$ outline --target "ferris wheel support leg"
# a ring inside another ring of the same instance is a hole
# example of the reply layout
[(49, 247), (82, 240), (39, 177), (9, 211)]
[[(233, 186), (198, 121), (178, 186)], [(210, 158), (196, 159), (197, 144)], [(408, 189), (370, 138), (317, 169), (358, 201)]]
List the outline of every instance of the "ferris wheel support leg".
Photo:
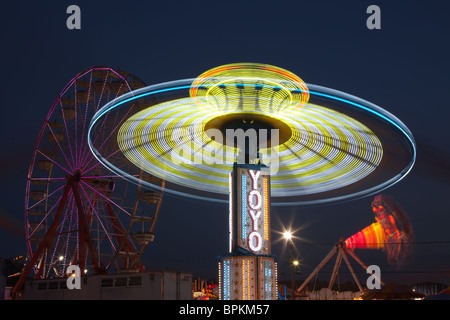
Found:
[(84, 209), (79, 193), (78, 182), (74, 182), (72, 186), (73, 191), (78, 214), (79, 232), (79, 254), (80, 268), (84, 273), (86, 262), (86, 244), (91, 259), (95, 274), (99, 274), (99, 267), (97, 254), (94, 247), (87, 223), (86, 219), (86, 215)]
[[(47, 254), (48, 250), (47, 248), (44, 248), (42, 253), (40, 255), (41, 259), (40, 257), (38, 264), (37, 265), (37, 270), (34, 277), (36, 280), (36, 278), (40, 278), (41, 273), (42, 274), (44, 267), (45, 262), (47, 258)], [(45, 273), (45, 270), (44, 271)]]
[[(56, 216), (47, 232), (44, 237), (44, 238), (37, 249), (34, 253), (30, 261), (24, 270), (21, 276), (11, 292), (11, 297), (14, 299), (17, 292), (21, 287), (44, 249), (48, 249), (52, 241), (57, 228), (59, 224), (60, 219), (68, 197), (69, 192), (71, 188), (71, 182), (68, 182), (65, 187), (63, 195), (61, 199)], [(41, 269), (44, 262), (42, 261), (39, 269)]]
[[(122, 239), (120, 235), (123, 235), (123, 237), (126, 237), (123, 227), (119, 224), (118, 219), (114, 212), (114, 211), (111, 206), (110, 203), (106, 203), (106, 208), (115, 232), (119, 244), (122, 243), (122, 245), (118, 250), (122, 250), (121, 249), (124, 244), (128, 253), (132, 252), (136, 252), (135, 251), (129, 240), (126, 238)], [(130, 265), (127, 260), (127, 257), (123, 257), (125, 266), (129, 268), (131, 266)], [(139, 262), (138, 261), (137, 266), (141, 272), (142, 271), (145, 270), (144, 269), (141, 263)], [(138, 258), (139, 257), (135, 257), (133, 261), (133, 262), (137, 260)], [(137, 264), (133, 263), (131, 265), (135, 265)], [(123, 243), (122, 242), (123, 239)]]
[(322, 261), (314, 270), (310, 275), (297, 290), (297, 292), (300, 292), (309, 282), (313, 277), (317, 275), (317, 274), (331, 259), (337, 252), (338, 249), (337, 244), (327, 255)]

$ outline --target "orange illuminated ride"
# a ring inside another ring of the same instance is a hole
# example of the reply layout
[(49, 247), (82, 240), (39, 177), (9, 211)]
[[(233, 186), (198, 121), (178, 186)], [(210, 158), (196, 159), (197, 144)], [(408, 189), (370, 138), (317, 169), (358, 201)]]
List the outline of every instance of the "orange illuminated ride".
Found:
[[(139, 78), (122, 70), (117, 70), (107, 67), (92, 67), (76, 75), (63, 89), (51, 107), (40, 130), (32, 157), (27, 179), (25, 199), (25, 232), (28, 257), (29, 261), (12, 293), (13, 298), (20, 289), (25, 279), (32, 273), (35, 279), (65, 278), (68, 265), (78, 265), (83, 275), (88, 275), (118, 272), (128, 272), (143, 271), (144, 267), (140, 260), (146, 246), (153, 241), (153, 231), (161, 203), (162, 193), (142, 190), (140, 186), (131, 183), (103, 167), (89, 150), (87, 133), (91, 119), (102, 106), (122, 95), (146, 86)], [(101, 124), (102, 130), (93, 137), (93, 143), (111, 159), (115, 158), (114, 138), (117, 134), (117, 130), (126, 118), (108, 117), (108, 121)], [(142, 172), (137, 172), (139, 178), (164, 186), (164, 181)], [(122, 168), (131, 165), (123, 162)]]
[[(353, 257), (367, 272), (368, 268), (354, 252), (355, 249), (378, 249), (382, 250), (386, 253), (389, 264), (399, 267), (405, 264), (411, 256), (412, 252), (413, 230), (407, 215), (396, 202), (393, 198), (385, 195), (377, 195), (372, 202), (372, 209), (375, 215), (376, 221), (367, 227), (353, 235), (345, 240), (340, 240), (297, 290), (298, 293), (305, 288), (305, 287), (336, 254), (337, 257), (329, 284), (329, 288), (332, 288), (338, 272), (341, 263), (343, 258), (347, 265), (360, 291), (364, 291), (349, 261), (348, 256)], [(381, 279), (377, 280), (382, 284)]]
[(345, 240), (345, 246), (349, 249), (361, 248), (370, 249), (383, 249), (386, 253), (389, 263), (395, 265), (402, 265), (407, 259), (411, 252), (413, 235), (412, 228), (407, 215), (395, 201), (394, 199), (384, 195), (380, 195), (375, 197), (372, 203), (372, 209), (375, 215), (376, 222), (367, 227), (354, 235)]

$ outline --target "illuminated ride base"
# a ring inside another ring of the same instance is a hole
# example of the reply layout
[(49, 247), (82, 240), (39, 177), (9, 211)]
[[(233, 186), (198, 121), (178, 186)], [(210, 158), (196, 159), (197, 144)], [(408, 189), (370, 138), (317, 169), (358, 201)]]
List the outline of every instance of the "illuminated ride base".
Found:
[(277, 300), (277, 265), (274, 257), (271, 253), (270, 238), (270, 177), (268, 169), (265, 165), (255, 164), (235, 164), (230, 175), (229, 229), (229, 255), (222, 257), (219, 263), (219, 291), (221, 300)]
[[(146, 189), (156, 192), (162, 191), (160, 186), (139, 178), (142, 171), (165, 181), (164, 193), (198, 200), (219, 202), (230, 205), (230, 253), (219, 262), (222, 299), (276, 299), (276, 264), (270, 252), (270, 206), (292, 206), (313, 205), (360, 198), (378, 193), (399, 181), (411, 170), (416, 158), (415, 140), (406, 126), (394, 116), (376, 105), (351, 95), (319, 86), (304, 83), (298, 76), (284, 69), (264, 64), (241, 63), (221, 66), (205, 72), (196, 78), (157, 84), (125, 94), (107, 104), (95, 114), (89, 126), (88, 141), (92, 154), (110, 171)], [(110, 153), (103, 153), (95, 139), (106, 123), (115, 118), (126, 119), (112, 136), (118, 144)], [(130, 163), (134, 164), (133, 168), (123, 166)]]

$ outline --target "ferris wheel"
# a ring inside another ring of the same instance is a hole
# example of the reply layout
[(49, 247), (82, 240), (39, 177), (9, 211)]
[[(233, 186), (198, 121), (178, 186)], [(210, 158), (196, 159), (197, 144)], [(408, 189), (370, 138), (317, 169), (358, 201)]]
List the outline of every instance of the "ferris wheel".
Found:
[[(127, 72), (106, 67), (93, 67), (78, 74), (66, 85), (50, 109), (41, 128), (32, 157), (27, 180), (25, 200), (25, 222), (26, 240), (29, 262), (22, 275), (24, 279), (33, 269), (35, 278), (64, 277), (66, 268), (70, 265), (78, 265), (84, 274), (100, 274), (113, 271), (118, 272), (144, 271), (140, 258), (149, 242), (153, 241), (155, 224), (159, 213), (163, 193), (164, 181), (141, 171), (137, 176), (144, 181), (150, 181), (161, 186), (159, 192), (144, 190), (139, 185), (133, 184), (106, 169), (89, 150), (87, 135), (89, 124), (93, 116), (103, 105), (124, 94), (145, 86), (144, 82)], [(123, 117), (105, 115), (106, 120), (94, 138), (93, 144), (113, 160), (119, 150), (114, 145), (118, 129), (127, 118)], [(139, 101), (130, 108), (129, 113), (137, 110)], [(131, 164), (124, 161), (120, 167), (125, 168)]]

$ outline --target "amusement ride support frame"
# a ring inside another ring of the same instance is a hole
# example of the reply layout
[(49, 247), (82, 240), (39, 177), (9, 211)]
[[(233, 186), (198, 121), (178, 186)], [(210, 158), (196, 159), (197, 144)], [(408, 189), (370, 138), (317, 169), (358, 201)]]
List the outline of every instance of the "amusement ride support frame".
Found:
[(43, 258), (42, 254), (46, 255), (51, 246), (51, 243), (54, 237), (69, 195), (70, 191), (72, 191), (75, 199), (75, 204), (77, 207), (77, 213), (79, 225), (78, 228), (79, 235), (78, 242), (78, 260), (80, 264), (80, 269), (84, 270), (86, 263), (86, 247), (89, 252), (94, 270), (96, 274), (100, 273), (101, 271), (98, 264), (98, 258), (90, 235), (85, 212), (81, 200), (79, 190), (79, 183), (81, 179), (80, 173), (76, 172), (75, 174), (66, 176), (66, 184), (64, 188), (64, 192), (61, 200), (59, 204), (57, 213), (51, 225), (40, 244), (22, 273), (22, 274), (12, 291), (13, 298), (17, 292), (21, 287), (32, 269), (35, 265), (39, 258), (42, 258), (38, 265), (38, 269), (34, 277), (37, 278), (41, 275), (44, 264), (42, 262)]
[[(354, 270), (348, 258), (348, 254), (359, 264), (366, 270), (369, 269), (358, 256), (352, 250), (347, 248), (344, 239), (335, 244), (333, 248), (325, 257), (313, 271), (297, 290), (297, 292), (301, 292), (306, 286), (320, 271), (335, 255), (337, 255), (332, 274), (328, 287), (330, 290), (333, 286), (341, 264), (343, 258), (351, 274), (360, 291), (364, 291), (364, 290), (354, 271)], [(384, 285), (384, 283), (378, 278), (376, 274), (372, 275), (378, 280), (380, 284)]]

